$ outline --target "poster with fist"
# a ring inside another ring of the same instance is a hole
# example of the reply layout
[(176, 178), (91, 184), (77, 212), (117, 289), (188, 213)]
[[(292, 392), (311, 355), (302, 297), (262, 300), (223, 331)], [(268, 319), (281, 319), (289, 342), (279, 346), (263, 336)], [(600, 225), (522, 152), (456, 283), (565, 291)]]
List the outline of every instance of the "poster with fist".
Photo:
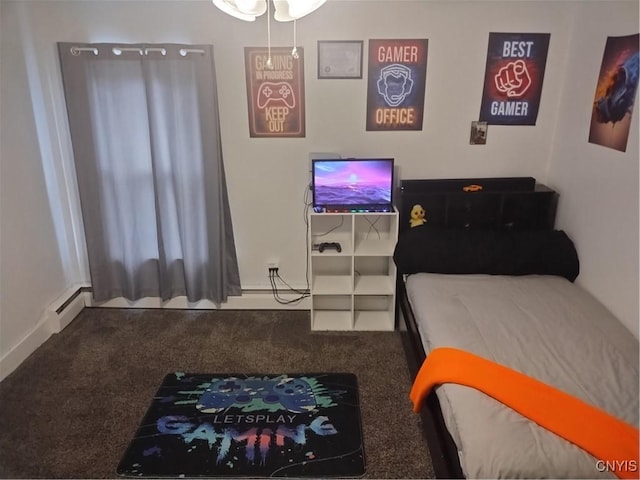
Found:
[(542, 87), (550, 34), (534, 34), (490, 33), (482, 101), (479, 120), (495, 125), (535, 125), (537, 117)]

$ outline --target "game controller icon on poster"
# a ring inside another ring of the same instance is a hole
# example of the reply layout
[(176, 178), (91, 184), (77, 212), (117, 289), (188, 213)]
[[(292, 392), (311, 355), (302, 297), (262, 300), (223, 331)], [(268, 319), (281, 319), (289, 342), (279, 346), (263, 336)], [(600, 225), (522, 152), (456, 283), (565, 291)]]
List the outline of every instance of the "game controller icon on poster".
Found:
[(284, 376), (270, 379), (262, 379), (254, 377), (243, 379), (231, 377), (213, 382), (200, 397), (195, 408), (205, 413), (218, 413), (230, 407), (245, 407), (258, 400), (270, 405), (279, 404), (282, 408), (294, 413), (308, 412), (317, 406), (316, 399), (312, 389), (308, 382), (301, 378), (292, 378)]
[(260, 85), (258, 90), (257, 105), (259, 109), (262, 109), (271, 103), (281, 101), (289, 108), (295, 108), (295, 98), (293, 90), (290, 84), (286, 82), (265, 82)]

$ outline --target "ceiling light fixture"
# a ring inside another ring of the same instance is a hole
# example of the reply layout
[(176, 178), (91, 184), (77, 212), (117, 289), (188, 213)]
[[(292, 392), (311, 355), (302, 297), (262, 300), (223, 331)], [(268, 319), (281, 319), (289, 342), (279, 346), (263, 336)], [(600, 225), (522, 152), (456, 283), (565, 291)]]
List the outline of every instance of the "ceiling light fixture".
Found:
[[(272, 68), (271, 60), (270, 5), (270, 0), (212, 0), (214, 5), (224, 12), (236, 18), (246, 21), (255, 21), (257, 17), (267, 13), (268, 56), (267, 63), (267, 68)], [(274, 19), (280, 22), (286, 22), (293, 21), (293, 48), (291, 54), (296, 59), (300, 57), (297, 50), (296, 25), (296, 20), (310, 14), (324, 4), (327, 0), (271, 0), (275, 8)]]
[[(228, 14), (245, 21), (254, 21), (259, 16), (263, 15), (267, 10), (269, 0), (213, 0), (213, 4), (221, 10)], [(275, 8), (274, 18), (276, 21), (285, 22), (296, 20), (305, 16), (316, 10), (326, 2), (326, 0), (271, 0)]]

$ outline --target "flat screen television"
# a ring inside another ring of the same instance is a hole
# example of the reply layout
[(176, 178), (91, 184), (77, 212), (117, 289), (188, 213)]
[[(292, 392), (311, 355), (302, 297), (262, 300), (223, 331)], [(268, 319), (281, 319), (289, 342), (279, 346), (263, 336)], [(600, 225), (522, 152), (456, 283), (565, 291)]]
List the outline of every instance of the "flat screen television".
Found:
[(313, 201), (314, 210), (327, 212), (340, 211), (370, 211), (389, 212), (393, 210), (392, 204), (394, 171), (394, 158), (369, 159), (312, 159), (312, 179)]

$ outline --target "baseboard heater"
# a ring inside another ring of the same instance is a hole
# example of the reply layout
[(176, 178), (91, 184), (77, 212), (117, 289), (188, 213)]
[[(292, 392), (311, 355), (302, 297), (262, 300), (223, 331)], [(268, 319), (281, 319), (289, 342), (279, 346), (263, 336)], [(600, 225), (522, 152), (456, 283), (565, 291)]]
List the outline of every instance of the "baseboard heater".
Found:
[(74, 300), (84, 293), (88, 293), (92, 292), (91, 287), (80, 287), (67, 298), (60, 306), (55, 309), (56, 314), (60, 315)]
[[(309, 310), (310, 306), (309, 297), (294, 301), (300, 297), (299, 291), (304, 291), (304, 288), (296, 289), (279, 289), (278, 294), (282, 299), (288, 301), (293, 300), (293, 303), (281, 303), (276, 300), (271, 288), (251, 288), (241, 289), (241, 296), (229, 296), (226, 302), (218, 304), (208, 300), (203, 300), (192, 303), (187, 301), (185, 297), (177, 297), (163, 302), (158, 297), (152, 298), (148, 297), (134, 301), (130, 301), (123, 298), (118, 298), (102, 302), (94, 302), (91, 295), (92, 287), (83, 287), (78, 294), (85, 294), (84, 299), (86, 307), (123, 308), (158, 308), (191, 309), (231, 310), (238, 309), (254, 310), (276, 309), (299, 310)], [(74, 301), (70, 297), (69, 301)]]

